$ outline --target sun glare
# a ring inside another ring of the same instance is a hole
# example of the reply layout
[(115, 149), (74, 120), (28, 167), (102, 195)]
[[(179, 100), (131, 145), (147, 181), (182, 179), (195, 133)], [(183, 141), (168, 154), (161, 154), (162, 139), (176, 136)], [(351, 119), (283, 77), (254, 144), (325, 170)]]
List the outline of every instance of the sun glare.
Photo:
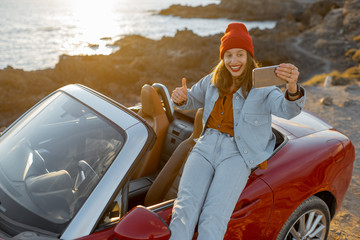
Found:
[(87, 43), (90, 48), (89, 51), (93, 51), (95, 50), (100, 53), (103, 52), (99, 48), (103, 47), (104, 43), (101, 39), (113, 36), (117, 29), (115, 18), (115, 0), (74, 0), (72, 2), (74, 14), (75, 19), (77, 23), (76, 24), (81, 30), (76, 40), (83, 45)]

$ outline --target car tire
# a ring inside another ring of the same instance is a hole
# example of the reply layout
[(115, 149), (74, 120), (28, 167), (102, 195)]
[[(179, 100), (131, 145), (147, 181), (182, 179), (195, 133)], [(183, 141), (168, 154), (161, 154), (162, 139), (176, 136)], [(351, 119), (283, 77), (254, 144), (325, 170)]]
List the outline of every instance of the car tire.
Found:
[(312, 196), (307, 199), (293, 212), (284, 225), (276, 239), (278, 240), (299, 239), (306, 239), (308, 240), (313, 239), (326, 240), (329, 232), (330, 222), (330, 212), (325, 202), (316, 196)]

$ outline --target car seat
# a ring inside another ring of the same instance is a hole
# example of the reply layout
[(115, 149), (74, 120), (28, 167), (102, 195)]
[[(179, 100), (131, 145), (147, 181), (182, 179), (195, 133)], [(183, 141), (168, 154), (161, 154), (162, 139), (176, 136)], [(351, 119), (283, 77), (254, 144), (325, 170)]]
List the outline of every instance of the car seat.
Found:
[(182, 174), (182, 171), (188, 155), (192, 149), (195, 144), (194, 139), (199, 137), (202, 131), (202, 120), (203, 110), (202, 108), (197, 111), (194, 122), (193, 131), (189, 138), (180, 143), (154, 181), (147, 194), (144, 201), (144, 205), (148, 206), (167, 200), (176, 198), (178, 189), (179, 182)]
[(141, 108), (138, 113), (154, 130), (156, 134), (157, 138), (155, 143), (153, 147), (147, 154), (135, 171), (132, 179), (136, 179), (142, 177), (150, 175), (156, 172), (159, 166), (160, 160), (160, 156), (164, 140), (166, 136), (167, 130), (169, 125), (169, 121), (167, 117), (160, 98), (155, 88), (147, 84), (142, 87), (141, 94)]

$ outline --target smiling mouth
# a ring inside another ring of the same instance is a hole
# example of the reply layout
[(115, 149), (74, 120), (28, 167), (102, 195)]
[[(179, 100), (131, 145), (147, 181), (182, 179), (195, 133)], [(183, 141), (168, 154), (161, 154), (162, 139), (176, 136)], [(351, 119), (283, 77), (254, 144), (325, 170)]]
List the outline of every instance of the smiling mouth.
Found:
[(241, 67), (242, 66), (230, 66), (230, 68), (233, 72), (237, 72), (240, 71)]

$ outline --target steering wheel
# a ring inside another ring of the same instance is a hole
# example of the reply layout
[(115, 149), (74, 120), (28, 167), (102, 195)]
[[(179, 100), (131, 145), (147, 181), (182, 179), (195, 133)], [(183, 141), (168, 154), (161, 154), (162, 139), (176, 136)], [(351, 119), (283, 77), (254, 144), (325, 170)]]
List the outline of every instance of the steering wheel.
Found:
[(100, 178), (96, 172), (94, 170), (86, 161), (82, 160), (81, 159), (78, 163), (78, 173), (75, 181), (74, 188), (76, 190), (78, 190), (82, 184), (83, 185), (85, 186), (91, 183), (99, 182)]
[(39, 150), (35, 149), (33, 152), (35, 157), (34, 156), (34, 160), (37, 159), (38, 166), (41, 166), (42, 170), (43, 168), (44, 173), (49, 173), (49, 171), (46, 166), (45, 161), (45, 160), (41, 154)]

